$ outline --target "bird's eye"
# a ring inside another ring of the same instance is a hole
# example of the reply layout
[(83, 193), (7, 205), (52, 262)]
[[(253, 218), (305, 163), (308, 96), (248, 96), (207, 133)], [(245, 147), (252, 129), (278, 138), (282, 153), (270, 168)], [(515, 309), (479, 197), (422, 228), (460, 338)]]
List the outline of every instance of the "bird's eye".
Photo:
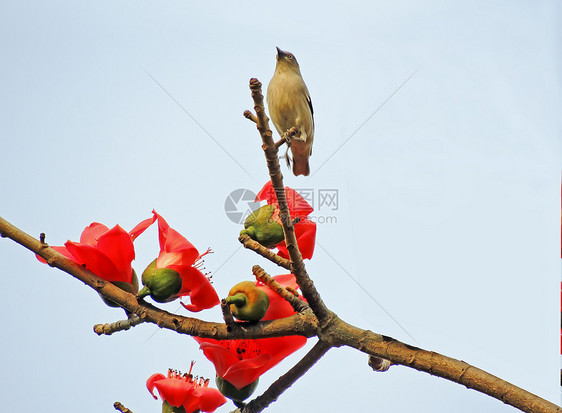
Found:
[(289, 59), (292, 60), (293, 59), (293, 55), (289, 54), (288, 55)]

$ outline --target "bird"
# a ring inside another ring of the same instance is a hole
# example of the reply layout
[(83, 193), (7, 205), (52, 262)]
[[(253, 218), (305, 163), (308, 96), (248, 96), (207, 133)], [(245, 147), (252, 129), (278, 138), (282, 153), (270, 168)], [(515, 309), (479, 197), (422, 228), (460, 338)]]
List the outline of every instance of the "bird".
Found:
[[(313, 107), (309, 92), (301, 74), (298, 62), (293, 54), (277, 47), (276, 66), (274, 74), (268, 86), (267, 93), (267, 102), (271, 119), (279, 135), (286, 140), (292, 154), (293, 162), (292, 170), (295, 176), (303, 175), (307, 177), (310, 173), (309, 158), (312, 153), (312, 147), (314, 135)], [(290, 163), (288, 154), (285, 155), (288, 163)]]

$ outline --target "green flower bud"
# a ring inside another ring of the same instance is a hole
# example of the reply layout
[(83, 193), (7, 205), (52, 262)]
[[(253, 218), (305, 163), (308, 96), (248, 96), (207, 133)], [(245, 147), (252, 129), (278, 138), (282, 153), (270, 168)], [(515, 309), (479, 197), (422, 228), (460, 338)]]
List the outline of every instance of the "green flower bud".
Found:
[(231, 288), (225, 301), (230, 305), (230, 309), (233, 316), (240, 320), (251, 321), (260, 321), (265, 315), (269, 306), (269, 298), (267, 294), (250, 281), (242, 281)]
[(232, 400), (237, 406), (253, 394), (257, 387), (259, 382), (259, 378), (255, 380), (255, 381), (240, 389), (238, 389), (233, 385), (229, 382), (223, 378), (216, 375), (216, 382), (218, 390), (226, 397)]
[(272, 248), (280, 242), (284, 240), (283, 226), (271, 218), (275, 210), (275, 205), (264, 205), (248, 216), (244, 224), (245, 229), (240, 232), (241, 235), (246, 234), (251, 238), (268, 248)]
[(139, 299), (149, 295), (155, 301), (161, 303), (172, 301), (177, 298), (177, 295), (181, 289), (182, 285), (182, 280), (178, 272), (169, 268), (165, 268), (157, 269), (156, 266), (156, 258), (145, 270), (142, 275), (142, 282), (144, 286), (138, 294)]

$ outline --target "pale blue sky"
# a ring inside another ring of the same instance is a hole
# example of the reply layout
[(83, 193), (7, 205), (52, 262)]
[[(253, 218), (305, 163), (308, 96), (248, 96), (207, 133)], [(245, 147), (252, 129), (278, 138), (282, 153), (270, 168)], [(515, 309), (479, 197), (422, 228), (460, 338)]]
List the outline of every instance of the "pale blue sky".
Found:
[[(273, 275), (283, 272), (238, 245), (239, 228), (226, 217), (223, 204), (230, 191), (245, 187), (257, 193), (268, 177), (256, 128), (241, 115), (252, 106), (247, 80), (256, 76), (267, 86), (275, 66), (275, 45), (296, 54), (315, 107), (316, 136), (309, 178), (286, 175), (286, 184), (298, 189), (338, 189), (338, 210), (316, 210), (317, 217), (334, 217), (337, 222), (318, 224), (317, 249), (308, 269), (327, 304), (348, 322), (468, 362), (553, 401), (559, 402), (560, 168), (560, 8), (555, 1), (469, 1), (325, 2), (322, 6), (291, 1), (269, 5), (240, 1), (206, 3), (130, 1), (5, 1), (0, 4), (0, 126), (3, 156), (0, 164), (1, 216), (33, 235), (45, 232), (52, 246), (78, 239), (83, 228), (94, 221), (130, 229), (154, 208), (203, 252), (209, 246), (216, 252), (205, 260), (220, 295), (241, 279), (251, 279), (251, 265), (258, 263)], [(188, 370), (191, 359), (196, 360), (195, 373), (209, 377), (215, 372), (193, 340), (146, 324), (108, 338), (94, 335), (92, 325), (121, 318), (121, 311), (104, 306), (96, 294), (71, 277), (39, 263), (29, 252), (7, 240), (0, 241), (0, 266), (4, 292), (0, 304), (6, 322), (0, 346), (3, 380), (0, 393), (4, 410), (109, 412), (117, 399), (137, 413), (160, 411), (143, 385), (151, 374), (173, 368)], [(516, 410), (479, 393), (404, 367), (394, 367), (385, 374), (373, 374), (363, 354), (345, 349), (334, 349), (268, 411), (509, 412)], [(153, 229), (138, 239), (135, 268), (139, 273), (157, 254), (156, 234)], [(304, 349), (261, 378), (259, 393), (306, 353)], [(219, 309), (199, 313), (207, 320), (220, 320)], [(232, 411), (232, 403), (217, 411)]]

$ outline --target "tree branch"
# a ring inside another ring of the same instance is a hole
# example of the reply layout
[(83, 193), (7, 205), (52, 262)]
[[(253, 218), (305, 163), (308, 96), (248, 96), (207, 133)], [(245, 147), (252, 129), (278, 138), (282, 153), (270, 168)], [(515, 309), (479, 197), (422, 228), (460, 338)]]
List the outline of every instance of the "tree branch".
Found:
[(223, 319), (224, 319), (228, 330), (228, 327), (231, 327), (236, 324), (236, 322), (230, 310), (230, 304), (227, 303), (226, 299), (222, 299), (221, 302), (221, 310), (223, 314)]
[(124, 406), (119, 402), (118, 401), (113, 404), (114, 408), (122, 413), (133, 413), (131, 410)]
[(262, 411), (272, 403), (276, 401), (280, 395), (288, 389), (314, 365), (331, 347), (320, 340), (314, 346), (296, 365), (278, 379), (261, 395), (250, 402), (243, 408), (242, 413), (257, 413)]
[(253, 265), (252, 271), (257, 280), (265, 284), (279, 295), (284, 299), (290, 303), (293, 308), (296, 312), (301, 312), (309, 308), (308, 304), (302, 300), (296, 295), (292, 293), (285, 288), (280, 285), (277, 281), (268, 274), (259, 265)]
[(245, 248), (250, 249), (254, 251), (258, 254), (276, 264), (290, 271), (291, 267), (291, 262), (288, 260), (271, 251), (271, 250), (265, 247), (258, 242), (252, 239), (246, 234), (242, 234), (238, 238)]
[(393, 364), (398, 364), (441, 377), (486, 394), (523, 411), (531, 413), (547, 413), (562, 412), (561, 408), (554, 404), (508, 382), (469, 364), (434, 352), (425, 350), (405, 344), (392, 338), (361, 329), (344, 322), (334, 315), (333, 324), (319, 333), (319, 339), (324, 341), (333, 346), (344, 345), (355, 348), (367, 354), (388, 360)]
[(339, 319), (335, 314), (330, 312), (324, 323), (320, 325), (310, 309), (286, 318), (261, 322), (228, 330), (226, 324), (213, 323), (169, 313), (144, 302), (139, 303), (134, 295), (130, 294), (99, 278), (89, 271), (63, 256), (51, 248), (0, 218), (0, 236), (9, 238), (44, 258), (49, 264), (66, 272), (88, 285), (104, 296), (145, 321), (184, 334), (217, 339), (239, 339), (275, 337), (298, 334), (308, 337), (317, 336), (327, 347), (349, 346), (370, 355), (388, 360), (393, 364), (406, 366), (444, 378), (489, 395), (526, 412), (533, 413), (545, 413), (562, 412), (561, 408), (508, 382), (464, 362), (439, 354), (408, 345), (389, 337), (358, 328)]
[(0, 217), (0, 236), (9, 238), (45, 259), (50, 266), (58, 268), (76, 278), (131, 313), (136, 314), (142, 321), (156, 324), (160, 327), (172, 330), (182, 334), (220, 340), (229, 339), (277, 337), (291, 335), (302, 335), (308, 337), (316, 336), (316, 319), (308, 313), (300, 313), (283, 319), (258, 322), (244, 328), (228, 330), (226, 324), (210, 322), (169, 313), (143, 301), (139, 302), (135, 296), (122, 290), (110, 283), (98, 277), (90, 271), (74, 262), (43, 243), (27, 234)]
[(275, 191), (280, 211), (280, 217), (284, 231), (287, 250), (291, 261), (291, 271), (295, 276), (304, 296), (321, 324), (327, 322), (330, 312), (324, 303), (307, 273), (297, 242), (287, 203), (283, 181), (283, 176), (281, 172), (278, 160), (278, 149), (275, 144), (272, 137), (272, 132), (269, 128), (268, 123), (269, 120), (265, 112), (260, 81), (252, 77), (250, 84), (256, 117), (256, 124), (263, 143), (262, 148), (265, 154), (270, 177), (273, 187)]
[(121, 320), (111, 323), (102, 324), (98, 324), (94, 325), (94, 332), (99, 335), (110, 335), (116, 332), (129, 330), (130, 328), (135, 326), (144, 322), (138, 315), (133, 315), (126, 320)]

